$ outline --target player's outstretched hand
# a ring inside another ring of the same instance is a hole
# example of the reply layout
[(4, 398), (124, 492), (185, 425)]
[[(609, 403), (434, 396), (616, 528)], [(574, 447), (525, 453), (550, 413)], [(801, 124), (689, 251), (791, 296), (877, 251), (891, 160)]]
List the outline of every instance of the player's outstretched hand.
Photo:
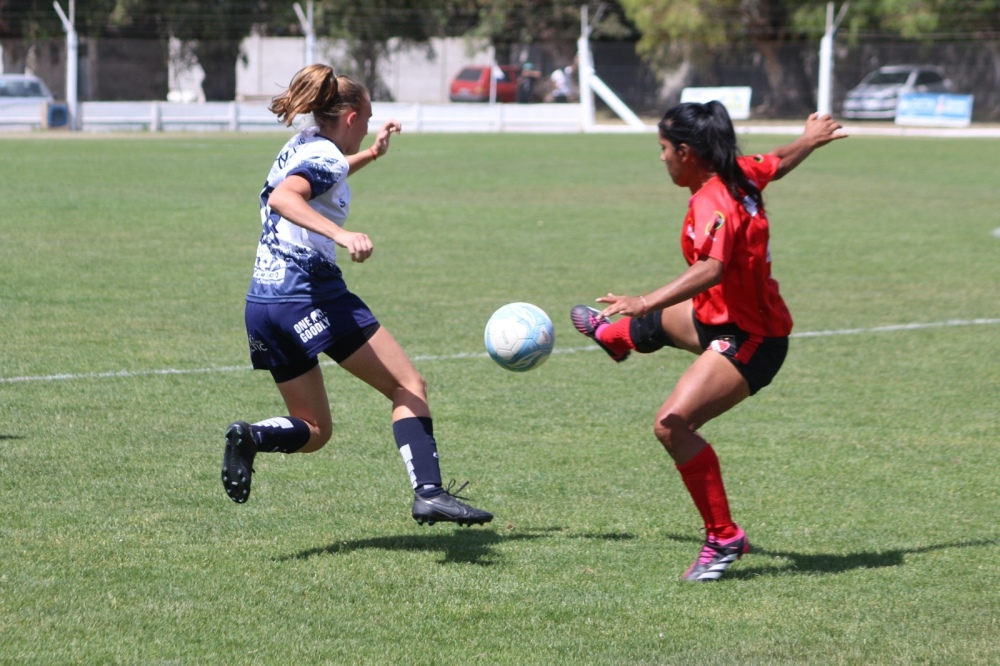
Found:
[(813, 113), (807, 118), (803, 135), (815, 147), (823, 146), (832, 141), (838, 139), (846, 138), (848, 135), (842, 132), (842, 125), (827, 114), (821, 115), (817, 113)]
[(401, 123), (397, 120), (391, 119), (384, 123), (377, 133), (373, 146), (378, 156), (382, 156), (388, 151), (390, 138), (393, 133), (401, 133), (402, 129)]
[(606, 319), (614, 315), (623, 315), (633, 317), (642, 316), (646, 314), (646, 305), (640, 297), (634, 297), (623, 295), (617, 295), (610, 292), (606, 296), (598, 297), (595, 301), (606, 305), (598, 316), (602, 319)]

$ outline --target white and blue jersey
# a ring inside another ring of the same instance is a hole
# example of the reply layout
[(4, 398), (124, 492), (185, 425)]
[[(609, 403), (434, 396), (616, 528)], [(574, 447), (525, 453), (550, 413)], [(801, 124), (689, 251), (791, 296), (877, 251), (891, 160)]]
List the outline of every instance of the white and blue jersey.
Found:
[(260, 196), (262, 231), (257, 251), (254, 269), (246, 300), (253, 303), (306, 302), (335, 298), (348, 291), (336, 261), (336, 244), (330, 239), (287, 220), (271, 209), (268, 202), (271, 193), (287, 176), (296, 175), (307, 179), (312, 189), (309, 206), (341, 227), (349, 212), (350, 192), (347, 180), (350, 166), (345, 157), (333, 142), (319, 135), (317, 127), (309, 127), (292, 137), (276, 158)]

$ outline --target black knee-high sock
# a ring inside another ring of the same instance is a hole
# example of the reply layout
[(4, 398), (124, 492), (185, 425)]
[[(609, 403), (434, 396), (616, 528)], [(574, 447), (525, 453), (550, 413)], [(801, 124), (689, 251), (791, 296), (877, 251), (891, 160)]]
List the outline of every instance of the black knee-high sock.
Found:
[(422, 496), (429, 497), (440, 493), (442, 484), (436, 442), (433, 436), (433, 423), (431, 417), (408, 417), (392, 423), (395, 441), (406, 466), (414, 490)]
[(250, 425), (258, 444), (258, 452), (272, 452), (293, 453), (306, 445), (310, 436), (310, 428), (306, 422), (297, 418), (287, 416), (272, 418)]

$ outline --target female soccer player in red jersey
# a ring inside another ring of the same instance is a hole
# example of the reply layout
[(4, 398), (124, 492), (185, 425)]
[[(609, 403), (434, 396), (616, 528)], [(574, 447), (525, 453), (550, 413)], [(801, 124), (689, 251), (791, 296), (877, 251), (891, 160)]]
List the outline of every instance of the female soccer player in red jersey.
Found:
[[(681, 247), (689, 267), (672, 281), (644, 295), (632, 296), (610, 293), (595, 300), (605, 305), (602, 311), (581, 304), (572, 309), (571, 318), (578, 331), (591, 338), (617, 362), (624, 361), (633, 349), (646, 354), (670, 345), (699, 355), (679, 380), (655, 417), (654, 434), (671, 456), (704, 522), (707, 537), (699, 556), (683, 576), (688, 581), (716, 580), (750, 548), (746, 534), (731, 518), (718, 460), (710, 444), (696, 430), (770, 383), (785, 359), (792, 320), (771, 273), (768, 224), (761, 190), (796, 167), (817, 148), (847, 135), (840, 133), (841, 126), (828, 116), (809, 115), (802, 136), (764, 155), (741, 156), (732, 123), (722, 103), (683, 103), (668, 110), (658, 125), (662, 161), (675, 184), (689, 189), (692, 195), (681, 233)], [(613, 323), (607, 318), (623, 314)]]

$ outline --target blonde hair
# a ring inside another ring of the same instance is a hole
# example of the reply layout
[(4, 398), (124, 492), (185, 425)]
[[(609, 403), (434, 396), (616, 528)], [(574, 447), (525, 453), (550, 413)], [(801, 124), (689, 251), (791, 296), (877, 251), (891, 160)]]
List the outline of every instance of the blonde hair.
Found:
[(310, 114), (319, 122), (324, 120), (335, 123), (346, 112), (360, 110), (362, 103), (368, 96), (367, 88), (345, 76), (337, 76), (331, 66), (320, 64), (313, 64), (302, 68), (293, 78), (288, 88), (282, 93), (272, 99), (269, 108), (286, 126), (291, 126), (296, 116)]

